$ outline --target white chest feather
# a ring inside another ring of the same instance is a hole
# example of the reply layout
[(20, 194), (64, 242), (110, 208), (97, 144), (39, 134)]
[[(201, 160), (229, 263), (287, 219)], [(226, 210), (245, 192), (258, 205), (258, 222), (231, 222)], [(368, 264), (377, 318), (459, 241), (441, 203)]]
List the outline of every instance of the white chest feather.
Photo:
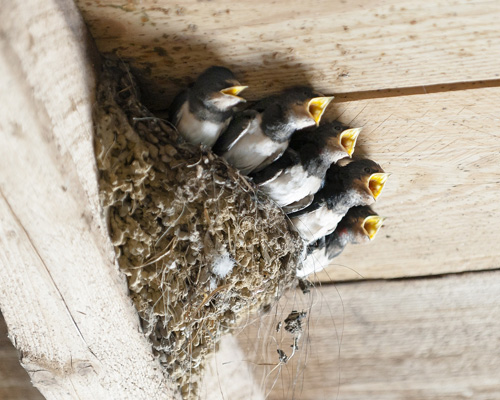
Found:
[(189, 111), (189, 107), (186, 101), (181, 108), (177, 125), (177, 129), (182, 136), (189, 142), (196, 145), (202, 144), (210, 147), (214, 145), (220, 135), (229, 123), (229, 118), (226, 122), (217, 123), (206, 121), (200, 121)]
[(256, 119), (252, 123), (247, 132), (242, 138), (237, 141), (231, 149), (226, 152), (223, 156), (230, 164), (239, 169), (242, 174), (247, 175), (253, 171), (257, 171), (272, 163), (276, 157), (284, 152), (288, 145), (288, 141), (283, 143), (278, 143), (273, 141), (262, 132), (260, 128), (260, 120)]
[(327, 207), (321, 207), (314, 211), (291, 219), (291, 220), (302, 237), (309, 243), (311, 243), (324, 236), (333, 232), (344, 215), (339, 214), (327, 209)]
[(307, 276), (313, 273), (317, 273), (327, 267), (333, 261), (328, 259), (325, 252), (324, 248), (320, 249), (317, 249), (307, 256), (302, 265), (300, 269), (297, 269), (297, 277), (302, 278)]
[(309, 195), (314, 194), (318, 191), (321, 185), (322, 181), (320, 178), (313, 176), (308, 176), (307, 172), (302, 165), (297, 165), (283, 172), (279, 177), (260, 187), (266, 193), (282, 207), (300, 200)]

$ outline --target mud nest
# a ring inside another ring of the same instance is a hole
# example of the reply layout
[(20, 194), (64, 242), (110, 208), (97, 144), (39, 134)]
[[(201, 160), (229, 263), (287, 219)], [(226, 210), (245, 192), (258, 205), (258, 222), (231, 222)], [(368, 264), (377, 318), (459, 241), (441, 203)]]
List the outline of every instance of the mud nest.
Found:
[(94, 115), (96, 137), (95, 147), (100, 175), (101, 201), (108, 215), (110, 232), (121, 270), (126, 274), (132, 299), (139, 313), (144, 331), (169, 376), (175, 380), (186, 399), (197, 393), (197, 382), (206, 354), (214, 349), (221, 334), (235, 326), (241, 317), (272, 304), (295, 282), (295, 270), (300, 260), (303, 244), (282, 211), (226, 162), (212, 153), (181, 142), (176, 131), (163, 120), (157, 118), (142, 105), (136, 83), (125, 63), (107, 57), (103, 64)]

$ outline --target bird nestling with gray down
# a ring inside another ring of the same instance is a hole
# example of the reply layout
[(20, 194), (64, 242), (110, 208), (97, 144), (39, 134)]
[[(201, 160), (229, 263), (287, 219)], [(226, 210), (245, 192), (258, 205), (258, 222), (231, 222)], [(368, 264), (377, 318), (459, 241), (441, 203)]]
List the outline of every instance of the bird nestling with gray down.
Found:
[(191, 87), (177, 95), (169, 109), (169, 120), (174, 125), (185, 140), (195, 145), (202, 145), (210, 147), (216, 142), (220, 135), (227, 127), (233, 114), (233, 108), (246, 100), (237, 95), (248, 86), (241, 86), (231, 71), (225, 67), (213, 66), (204, 71), (197, 79)]
[(300, 131), (294, 134), (288, 147), (283, 156), (262, 170), (252, 175), (254, 183), (288, 213), (307, 207), (313, 200), (314, 194), (321, 188), (326, 172), (332, 163), (336, 163), (341, 158), (349, 157), (353, 154), (357, 138), (362, 128), (350, 129), (339, 122), (334, 121), (320, 126), (316, 129)]
[(258, 172), (279, 158), (287, 148), (291, 137), (294, 132), (311, 126), (318, 125), (327, 106), (333, 98), (324, 96), (307, 87), (294, 87), (284, 91), (279, 95), (272, 96), (259, 102), (254, 106), (235, 115), (227, 129), (220, 137), (214, 146), (213, 151), (227, 160), (229, 164), (238, 169), (244, 176), (252, 172)]
[(374, 239), (381, 227), (385, 219), (377, 214), (368, 206), (358, 206), (351, 208), (338, 224), (334, 232), (326, 236), (319, 239), (307, 247), (307, 255), (301, 266), (297, 270), (297, 277), (303, 278), (313, 273), (316, 273), (327, 267), (331, 260), (341, 254), (347, 244), (362, 244), (367, 243)]
[(368, 159), (341, 159), (336, 165), (332, 165), (327, 172), (325, 179), (325, 186), (315, 195), (312, 203), (304, 209), (288, 215), (299, 233), (306, 242), (310, 244), (334, 231), (341, 220), (351, 207), (362, 205), (370, 205), (376, 201), (382, 191), (388, 176), (378, 164)]

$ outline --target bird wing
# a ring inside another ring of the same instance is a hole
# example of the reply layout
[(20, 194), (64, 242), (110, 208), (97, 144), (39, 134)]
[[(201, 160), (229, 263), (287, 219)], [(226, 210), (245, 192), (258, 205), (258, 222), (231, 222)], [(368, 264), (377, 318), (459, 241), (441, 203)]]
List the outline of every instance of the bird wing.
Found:
[(237, 114), (233, 117), (227, 128), (218, 139), (212, 149), (217, 154), (221, 155), (231, 149), (247, 132), (252, 122), (258, 114), (255, 110), (246, 110)]
[(322, 237), (313, 243), (308, 245), (307, 248), (307, 255), (308, 255), (312, 254), (315, 250), (319, 250), (324, 249), (326, 245), (325, 242), (325, 237)]
[(335, 232), (334, 232), (323, 238), (323, 239), (325, 243), (325, 253), (328, 258), (328, 259), (332, 259), (336, 257), (342, 253), (345, 247), (345, 243), (344, 245), (340, 242), (339, 237), (339, 235)]
[(293, 218), (313, 212), (317, 210), (324, 205), (324, 201), (322, 197), (318, 197), (317, 193), (314, 197), (313, 201), (306, 207), (297, 211), (292, 212), (287, 214), (290, 218)]
[(188, 94), (187, 90), (183, 90), (185, 91), (180, 92), (174, 99), (169, 108), (169, 121), (175, 126), (177, 126), (179, 121), (181, 117), (181, 109), (183, 105), (188, 99)]
[(288, 214), (297, 212), (302, 210), (309, 206), (313, 201), (314, 200), (314, 196), (315, 195), (311, 194), (307, 196), (286, 206), (282, 207), (284, 211)]
[(257, 185), (261, 185), (269, 183), (278, 178), (283, 172), (287, 168), (294, 166), (300, 162), (300, 157), (295, 151), (291, 149), (287, 149), (282, 156), (272, 163), (263, 169), (251, 175), (254, 181)]

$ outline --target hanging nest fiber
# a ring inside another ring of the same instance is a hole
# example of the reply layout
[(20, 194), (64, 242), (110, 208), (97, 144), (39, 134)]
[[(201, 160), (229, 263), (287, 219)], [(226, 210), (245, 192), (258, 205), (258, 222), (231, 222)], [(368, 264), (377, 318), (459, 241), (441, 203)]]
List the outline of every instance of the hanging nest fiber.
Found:
[(144, 331), (169, 376), (175, 380), (185, 398), (196, 397), (197, 379), (207, 353), (214, 349), (221, 334), (235, 326), (241, 317), (274, 303), (295, 281), (295, 270), (300, 260), (303, 243), (281, 210), (226, 162), (212, 153), (181, 142), (176, 131), (141, 105), (137, 85), (127, 66), (114, 58), (106, 58), (103, 64), (94, 115), (96, 137), (95, 146), (100, 176), (101, 201), (108, 215), (111, 237), (121, 270), (127, 275), (130, 295), (139, 313)]

